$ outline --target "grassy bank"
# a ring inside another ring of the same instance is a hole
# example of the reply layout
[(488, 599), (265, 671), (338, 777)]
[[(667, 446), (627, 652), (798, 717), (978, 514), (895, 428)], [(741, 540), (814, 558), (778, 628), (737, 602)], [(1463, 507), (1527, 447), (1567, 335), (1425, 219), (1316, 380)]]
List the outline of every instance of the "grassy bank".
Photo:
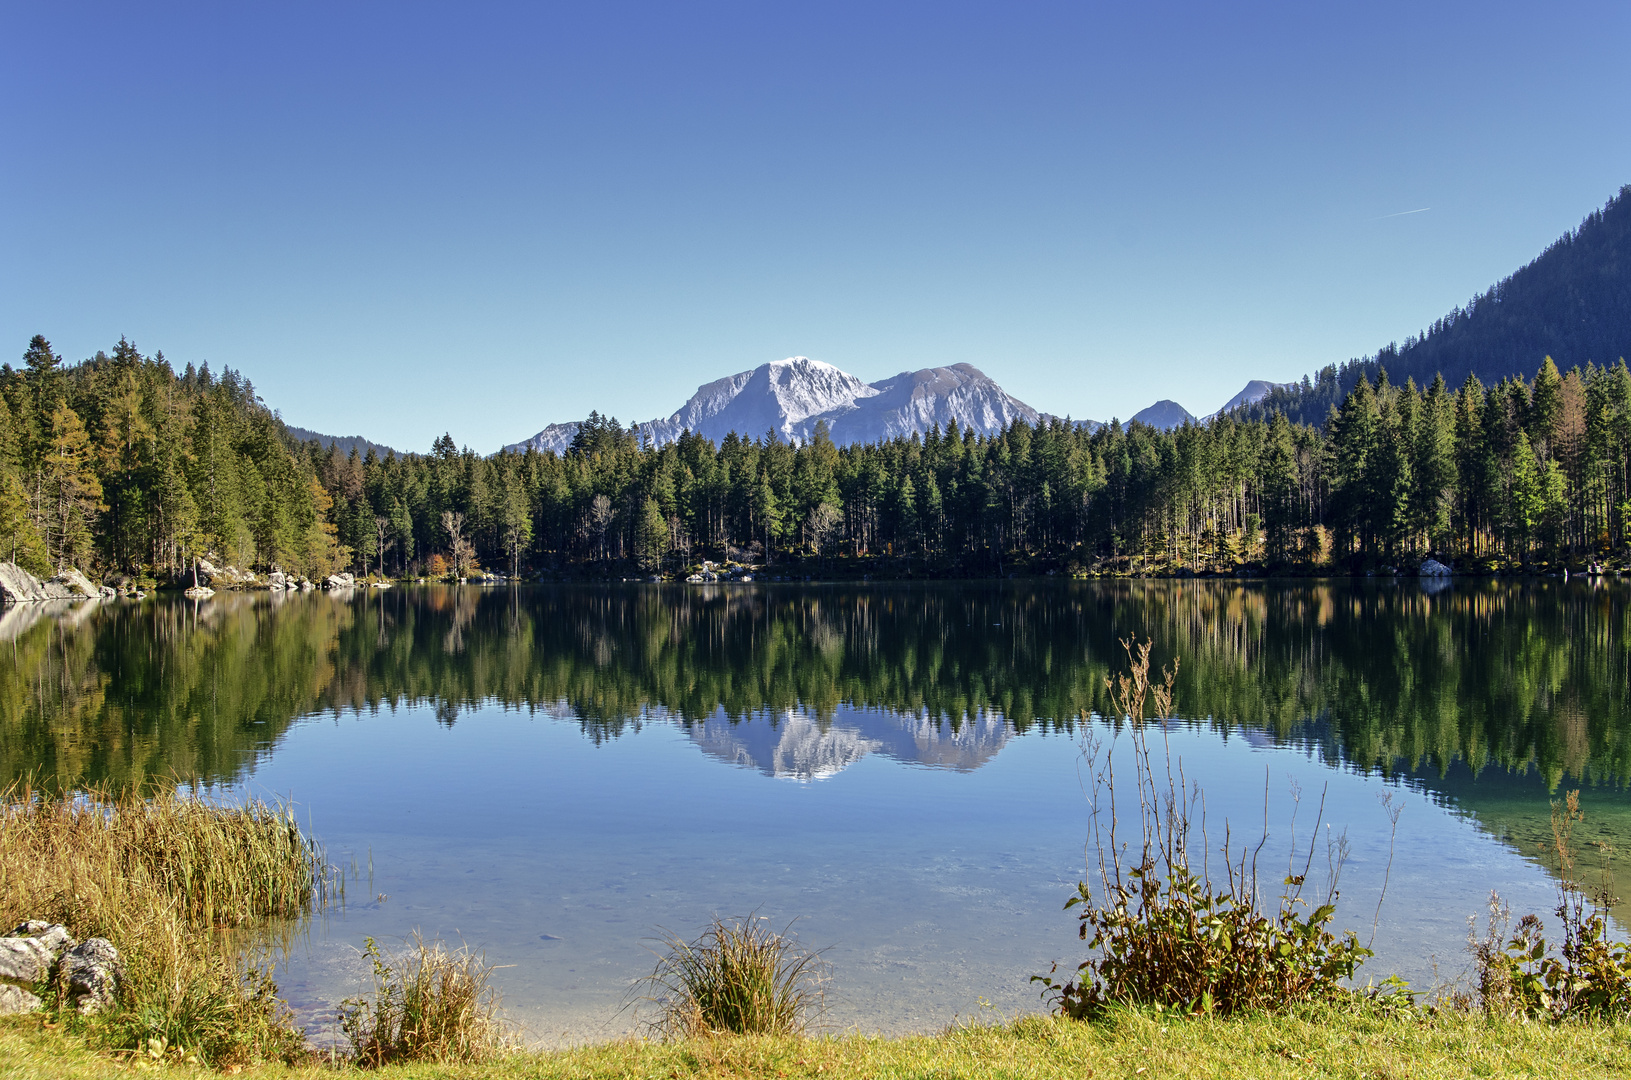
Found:
[[(819, 1078), (823, 1080), (914, 1078), (1218, 1077), (1233, 1080), (1261, 1077), (1607, 1077), (1631, 1072), (1631, 1026), (1492, 1023), (1479, 1014), (1454, 1014), (1426, 1019), (1367, 1016), (1336, 1010), (1305, 1010), (1282, 1015), (1164, 1021), (1152, 1015), (1121, 1011), (1092, 1023), (1045, 1017), (1026, 1018), (1011, 1025), (955, 1029), (941, 1035), (897, 1038), (850, 1036), (819, 1038), (720, 1037), (664, 1044), (623, 1041), (564, 1051), (514, 1054), (483, 1065), (449, 1066), (415, 1063), (368, 1070), (345, 1067), (267, 1065), (236, 1073), (246, 1078), (365, 1076), (391, 1077), (568, 1078)], [(74, 1080), (133, 1070), (195, 1073), (199, 1070), (115, 1058), (27, 1018), (0, 1022), (0, 1076)]]
[(28, 918), (63, 924), (75, 939), (106, 938), (120, 951), (125, 969), (113, 1002), (95, 1019), (74, 1015), (60, 998), (62, 988), (49, 980), (35, 987), (52, 1017), (105, 1047), (134, 1049), (156, 1039), (207, 1061), (224, 1064), (303, 1053), (303, 1037), (291, 1024), (269, 978), (254, 966), (258, 949), (235, 931), (263, 929), (323, 907), (332, 881), (317, 846), (303, 834), (288, 807), (253, 800), (226, 806), (164, 790), (148, 798), (132, 791), (55, 794), (14, 787), (0, 793), (0, 934)]

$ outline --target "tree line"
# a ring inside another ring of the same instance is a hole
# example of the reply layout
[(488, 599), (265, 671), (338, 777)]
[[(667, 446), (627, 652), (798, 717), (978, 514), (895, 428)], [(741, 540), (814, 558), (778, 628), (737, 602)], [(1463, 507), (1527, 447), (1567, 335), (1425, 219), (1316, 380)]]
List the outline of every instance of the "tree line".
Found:
[(1631, 525), (1631, 376), (1624, 363), (1560, 372), (1548, 358), (1531, 382), (1518, 375), (1486, 387), (1472, 374), (1458, 389), (1362, 376), (1318, 426), (1235, 414), (1165, 432), (1137, 423), (1091, 429), (1056, 419), (985, 435), (950, 426), (911, 436), (838, 448), (822, 430), (804, 444), (732, 434), (718, 445), (691, 432), (659, 448), (613, 419), (592, 414), (565, 454), (532, 450), (481, 456), (442, 435), (427, 454), (361, 453), (295, 437), (239, 373), (189, 365), (180, 373), (126, 341), (80, 364), (64, 365), (44, 337), (32, 339), (20, 367), (0, 366), (0, 555), (41, 573), (71, 565), (100, 576), (182, 578), (195, 558), (319, 577), (341, 569), (389, 576), (673, 572), (708, 558), (816, 570), (979, 576), (1038, 571), (1228, 571), (1243, 566), (1355, 571), (1427, 557), (1514, 566), (1595, 557), (1624, 548)]

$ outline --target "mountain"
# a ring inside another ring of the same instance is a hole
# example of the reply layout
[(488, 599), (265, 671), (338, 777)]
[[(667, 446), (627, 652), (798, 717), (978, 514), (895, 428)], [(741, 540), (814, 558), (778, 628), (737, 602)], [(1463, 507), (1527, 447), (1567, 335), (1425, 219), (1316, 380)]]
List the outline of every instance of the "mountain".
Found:
[(1292, 383), (1279, 384), (1261, 380), (1252, 380), (1241, 390), (1215, 412), (1209, 415), (1206, 419), (1223, 415), (1243, 406), (1256, 404), (1274, 390), (1280, 388), (1287, 388), (1297, 385)]
[(1163, 399), (1137, 413), (1131, 418), (1131, 422), (1136, 422), (1160, 429), (1167, 430), (1181, 426), (1187, 423), (1194, 423), (1197, 419), (1180, 405), (1170, 399)]
[(303, 428), (285, 425), (290, 437), (300, 442), (318, 442), (325, 450), (336, 446), (347, 456), (354, 448), (360, 456), (366, 456), (369, 450), (373, 451), (377, 457), (382, 459), (388, 455), (397, 453), (394, 449), (384, 445), (372, 442), (359, 435), (347, 436), (336, 436), (326, 435)]
[[(642, 435), (658, 446), (673, 442), (687, 429), (719, 443), (731, 432), (753, 439), (773, 430), (781, 440), (803, 444), (813, 436), (817, 424), (825, 421), (835, 444), (865, 443), (928, 430), (937, 424), (943, 429), (954, 419), (961, 429), (992, 435), (1018, 419), (1037, 424), (1042, 414), (1014, 398), (972, 365), (960, 364), (908, 372), (869, 384), (831, 365), (797, 356), (705, 384), (673, 415), (638, 425)], [(530, 439), (504, 448), (519, 451), (530, 447), (562, 453), (571, 445), (578, 423), (551, 424)]]
[(1548, 355), (1564, 370), (1589, 363), (1612, 364), (1631, 354), (1631, 185), (1626, 186), (1602, 208), (1547, 248), (1539, 257), (1402, 344), (1390, 344), (1371, 356), (1327, 367), (1291, 387), (1273, 390), (1248, 410), (1257, 417), (1280, 411), (1296, 422), (1322, 424), (1330, 407), (1338, 405), (1362, 375), (1374, 381), (1385, 368), (1391, 382), (1402, 385), (1408, 377), (1425, 387), (1440, 373), (1454, 390), (1472, 373), (1487, 386), (1516, 374), (1531, 378)]

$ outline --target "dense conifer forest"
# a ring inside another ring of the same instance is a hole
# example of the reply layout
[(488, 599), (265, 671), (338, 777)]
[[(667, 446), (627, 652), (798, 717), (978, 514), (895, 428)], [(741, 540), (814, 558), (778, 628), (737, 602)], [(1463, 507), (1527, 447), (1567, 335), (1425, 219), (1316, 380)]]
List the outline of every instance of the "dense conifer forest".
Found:
[(1625, 549), (1631, 522), (1631, 376), (1623, 362), (1561, 372), (1548, 358), (1530, 381), (1518, 375), (1487, 387), (1470, 374), (1458, 388), (1361, 377), (1320, 426), (1233, 416), (1165, 432), (1137, 424), (1088, 430), (1057, 420), (983, 436), (955, 429), (840, 449), (821, 434), (805, 445), (730, 435), (720, 446), (693, 434), (657, 449), (614, 420), (593, 415), (566, 454), (506, 452), (483, 458), (442, 435), (427, 454), (362, 453), (295, 437), (237, 372), (172, 367), (121, 339), (110, 354), (65, 367), (44, 337), (33, 338), (19, 367), (0, 367), (0, 556), (39, 572), (73, 565), (99, 576), (181, 580), (194, 558), (319, 577), (341, 569), (387, 576), (586, 575), (674, 572), (708, 558), (764, 565), (767, 573), (987, 576), (1018, 572), (1232, 572), (1242, 569), (1352, 572), (1417, 562), (1426, 556), (1494, 569), (1596, 559)]

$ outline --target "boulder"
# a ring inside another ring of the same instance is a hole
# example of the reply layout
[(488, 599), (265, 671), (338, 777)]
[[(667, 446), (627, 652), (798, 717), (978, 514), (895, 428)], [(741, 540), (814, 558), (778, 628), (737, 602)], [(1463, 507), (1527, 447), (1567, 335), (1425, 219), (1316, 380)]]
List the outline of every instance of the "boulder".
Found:
[(65, 596), (72, 598), (99, 598), (101, 594), (100, 587), (93, 583), (82, 573), (75, 569), (68, 569), (60, 572), (45, 583), (47, 588), (57, 586), (65, 590)]
[(1421, 565), (1418, 571), (1419, 575), (1425, 577), (1446, 577), (1452, 574), (1450, 567), (1431, 558), (1427, 558)]
[(29, 988), (48, 979), (59, 958), (75, 944), (64, 926), (31, 919), (16, 927), (10, 936), (0, 938), (0, 981), (0, 1012), (0, 1016), (28, 1013), (41, 1008), (43, 1003)]
[(184, 596), (191, 599), (206, 599), (214, 595), (215, 590), (206, 586), (199, 585), (187, 588), (184, 592)]
[(328, 589), (349, 589), (355, 587), (355, 577), (350, 573), (337, 573), (329, 576), (325, 582)]
[(97, 599), (104, 597), (104, 588), (93, 583), (77, 570), (65, 570), (43, 582), (14, 563), (0, 562), (0, 603), (8, 604), (52, 600)]
[(38, 579), (12, 562), (0, 562), (0, 602), (7, 604), (44, 600), (52, 598), (45, 590), (43, 583)]
[(38, 939), (52, 949), (53, 959), (64, 951), (76, 944), (64, 925), (40, 920), (26, 920), (13, 929), (10, 936)]
[(101, 599), (106, 600), (116, 599), (118, 595), (117, 590), (111, 586), (107, 585), (100, 586), (99, 594)]
[(44, 929), (39, 934), (17, 934), (0, 939), (0, 980), (31, 985), (45, 980), (60, 955), (74, 943), (62, 926), (32, 922), (23, 924), (18, 930), (37, 925)]
[(0, 1016), (19, 1015), (36, 1011), (44, 1005), (41, 999), (28, 990), (18, 986), (0, 983)]
[(62, 978), (66, 986), (68, 1003), (84, 1014), (96, 1013), (113, 1002), (125, 974), (122, 961), (114, 945), (105, 938), (91, 938), (68, 950), (63, 956), (61, 963)]

